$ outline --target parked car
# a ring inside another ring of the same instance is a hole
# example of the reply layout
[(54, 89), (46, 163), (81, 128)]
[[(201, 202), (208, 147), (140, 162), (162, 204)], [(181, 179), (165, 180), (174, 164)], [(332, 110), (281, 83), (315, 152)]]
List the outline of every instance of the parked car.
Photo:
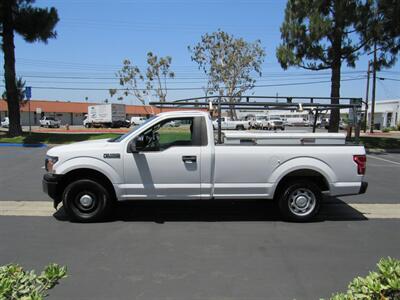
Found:
[(267, 116), (255, 116), (250, 122), (251, 129), (252, 128), (257, 129), (261, 129), (267, 125), (266, 120)]
[[(221, 117), (221, 129), (226, 130), (246, 130), (250, 128), (251, 122), (252, 121), (247, 120), (243, 121), (241, 120), (235, 120), (237, 121), (231, 120), (227, 117)], [(218, 120), (214, 120), (212, 123), (214, 129), (217, 130), (218, 128)]]
[(264, 126), (265, 129), (272, 130), (278, 130), (276, 129), (284, 130), (285, 128), (285, 126), (282, 119), (280, 117), (274, 116), (271, 116), (267, 117), (265, 121), (266, 121), (266, 126)]
[[(110, 211), (115, 201), (161, 199), (165, 200), (222, 199), (275, 199), (282, 214), (286, 219), (296, 221), (309, 221), (318, 214), (322, 201), (322, 195), (339, 196), (365, 193), (367, 186), (364, 177), (366, 166), (366, 152), (362, 145), (345, 144), (345, 134), (318, 133), (318, 138), (310, 138), (311, 133), (287, 133), (283, 134), (261, 133), (264, 143), (257, 144), (258, 132), (227, 132), (231, 139), (236, 137), (236, 144), (215, 144), (213, 125), (208, 113), (197, 111), (178, 111), (159, 114), (129, 133), (116, 138), (84, 142), (54, 147), (48, 150), (45, 162), (46, 173), (43, 179), (43, 189), (54, 201), (55, 208), (61, 201), (68, 216), (74, 221), (87, 222), (103, 219)], [(289, 138), (295, 135), (294, 143), (264, 144), (273, 141), (277, 137), (284, 140), (286, 134)], [(179, 122), (186, 125), (177, 128), (165, 127), (169, 122)], [(338, 139), (344, 142), (338, 145)]]
[(309, 120), (303, 117), (290, 117), (292, 118), (287, 118), (287, 125), (290, 126), (298, 126), (302, 127), (303, 126), (307, 127), (311, 124)]
[(40, 123), (40, 127), (56, 128), (60, 128), (61, 122), (62, 121), (57, 120), (53, 117), (52, 117), (45, 116), (41, 118), (39, 122)]
[(5, 117), (3, 121), (1, 123), (1, 127), (8, 128), (9, 126), (9, 118), (7, 117)]
[(131, 117), (131, 118), (130, 122), (132, 126), (135, 126), (143, 124), (147, 119), (148, 118), (142, 117)]
[(251, 124), (252, 128), (259, 129), (275, 130), (278, 129), (284, 130), (285, 126), (283, 121), (280, 117), (276, 116), (256, 116), (254, 120), (253, 120)]
[[(344, 130), (347, 129), (347, 124), (341, 119), (340, 118), (339, 124), (339, 128), (340, 130)], [(329, 129), (329, 119), (326, 119), (321, 122), (321, 127), (324, 127), (325, 129)]]

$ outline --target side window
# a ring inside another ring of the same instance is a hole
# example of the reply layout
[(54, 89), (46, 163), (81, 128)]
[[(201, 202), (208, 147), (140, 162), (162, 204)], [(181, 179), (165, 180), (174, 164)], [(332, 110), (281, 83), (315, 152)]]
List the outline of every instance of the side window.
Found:
[(165, 120), (155, 125), (139, 136), (138, 140), (141, 145), (140, 147), (144, 151), (161, 151), (171, 147), (182, 146), (193, 146), (193, 118), (177, 118), (175, 119), (171, 119)]

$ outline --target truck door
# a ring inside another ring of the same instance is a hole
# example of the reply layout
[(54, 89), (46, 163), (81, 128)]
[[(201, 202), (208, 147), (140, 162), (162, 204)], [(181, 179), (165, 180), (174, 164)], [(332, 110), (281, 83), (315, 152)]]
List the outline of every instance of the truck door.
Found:
[(129, 153), (129, 146), (125, 154), (124, 167), (125, 182), (123, 191), (125, 199), (200, 199), (200, 188), (201, 132), (201, 122), (203, 121), (201, 117), (182, 117), (163, 120), (145, 131), (130, 142), (135, 144), (137, 149), (137, 153)]

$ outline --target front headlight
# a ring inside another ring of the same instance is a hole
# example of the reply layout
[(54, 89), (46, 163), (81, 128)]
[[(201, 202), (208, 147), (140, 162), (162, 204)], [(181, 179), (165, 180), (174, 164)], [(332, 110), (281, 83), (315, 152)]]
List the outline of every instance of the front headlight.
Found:
[(53, 167), (56, 163), (58, 161), (58, 157), (52, 156), (48, 156), (47, 154), (45, 161), (45, 168), (47, 172), (52, 173), (53, 173)]

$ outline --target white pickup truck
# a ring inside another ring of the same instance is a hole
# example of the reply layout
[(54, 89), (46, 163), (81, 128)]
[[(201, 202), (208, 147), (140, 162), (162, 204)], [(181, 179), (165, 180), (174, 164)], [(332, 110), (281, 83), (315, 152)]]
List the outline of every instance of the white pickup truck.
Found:
[(256, 116), (254, 120), (251, 121), (251, 127), (257, 129), (278, 130), (276, 129), (284, 130), (285, 126), (283, 121), (280, 117), (276, 116)]
[[(268, 133), (226, 132), (226, 143), (215, 144), (213, 125), (210, 117), (206, 112), (192, 111), (162, 113), (149, 119), (143, 124), (132, 131), (117, 138), (83, 142), (51, 148), (47, 153), (45, 165), (47, 171), (43, 179), (43, 189), (54, 201), (55, 208), (61, 201), (69, 217), (75, 221), (86, 222), (95, 221), (103, 218), (117, 201), (155, 199), (172, 199), (176, 200), (195, 199), (274, 199), (285, 219), (296, 221), (308, 221), (318, 213), (324, 194), (338, 196), (365, 193), (368, 184), (363, 181), (366, 168), (366, 157), (364, 147), (345, 143), (340, 135), (325, 135), (315, 139), (311, 133), (304, 137), (299, 134), (291, 139), (291, 133)], [(268, 138), (265, 134), (272, 136), (279, 135), (277, 139)], [(171, 127), (171, 123), (179, 125)]]
[[(249, 121), (235, 120), (231, 120), (227, 117), (221, 117), (221, 128), (224, 130), (246, 130), (250, 128), (251, 124), (251, 122)], [(213, 125), (213, 127), (216, 131), (218, 128), (218, 120), (214, 120), (212, 123)]]
[(41, 127), (56, 128), (60, 128), (61, 122), (62, 121), (57, 120), (53, 117), (44, 116), (39, 120), (40, 126)]

